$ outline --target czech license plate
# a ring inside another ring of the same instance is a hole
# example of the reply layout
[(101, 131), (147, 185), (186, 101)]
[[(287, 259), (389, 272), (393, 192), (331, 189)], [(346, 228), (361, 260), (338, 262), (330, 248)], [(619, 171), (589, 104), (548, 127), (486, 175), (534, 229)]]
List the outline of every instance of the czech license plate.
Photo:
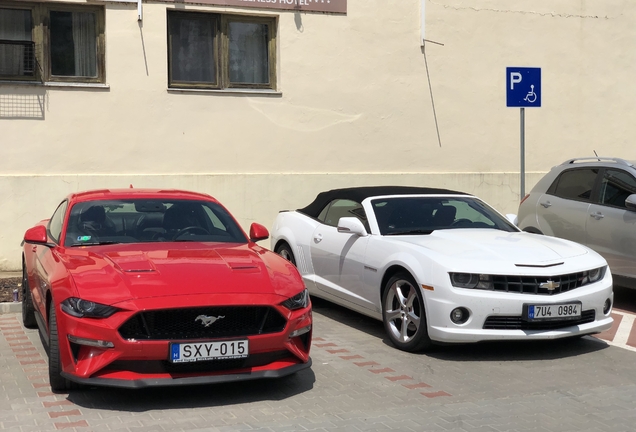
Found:
[(534, 305), (530, 304), (526, 305), (525, 318), (529, 321), (554, 320), (563, 319), (575, 319), (581, 317), (581, 309), (582, 307), (580, 302), (573, 302), (575, 303), (553, 304), (548, 304)]
[(248, 340), (232, 340), (230, 341), (200, 342), (174, 343), (170, 343), (170, 361), (173, 363), (178, 363), (204, 361), (222, 359), (232, 359), (249, 357), (249, 345)]

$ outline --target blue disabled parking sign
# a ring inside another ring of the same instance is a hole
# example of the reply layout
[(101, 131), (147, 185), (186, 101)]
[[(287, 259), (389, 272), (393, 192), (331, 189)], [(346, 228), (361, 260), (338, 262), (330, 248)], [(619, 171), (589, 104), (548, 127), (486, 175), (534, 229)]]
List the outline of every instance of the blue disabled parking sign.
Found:
[(506, 67), (506, 72), (507, 75), (506, 80), (507, 107), (541, 107), (541, 68)]

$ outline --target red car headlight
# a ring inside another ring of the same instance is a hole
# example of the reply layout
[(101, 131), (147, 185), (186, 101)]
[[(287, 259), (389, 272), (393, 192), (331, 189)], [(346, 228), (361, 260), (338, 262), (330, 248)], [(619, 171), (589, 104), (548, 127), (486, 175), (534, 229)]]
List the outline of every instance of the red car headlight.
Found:
[(61, 303), (61, 309), (66, 313), (72, 316), (80, 318), (86, 317), (91, 318), (108, 318), (118, 310), (117, 308), (74, 297), (69, 297)]
[(302, 292), (288, 299), (281, 303), (281, 305), (292, 311), (295, 310), (305, 308), (309, 305), (309, 294), (307, 289), (305, 288)]

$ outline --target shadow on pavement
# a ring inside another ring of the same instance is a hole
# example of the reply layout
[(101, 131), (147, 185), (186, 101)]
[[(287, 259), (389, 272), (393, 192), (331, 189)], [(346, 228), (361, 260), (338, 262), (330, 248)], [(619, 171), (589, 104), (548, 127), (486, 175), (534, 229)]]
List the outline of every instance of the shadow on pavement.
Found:
[[(503, 341), (485, 342), (470, 344), (452, 344), (434, 345), (431, 350), (423, 353), (413, 353), (410, 355), (423, 355), (441, 360), (466, 362), (473, 361), (496, 361), (545, 360), (573, 357), (609, 348), (608, 344), (600, 340), (587, 336), (561, 339), (538, 341)], [(312, 301), (314, 312), (332, 319), (376, 338), (384, 344), (396, 350), (386, 336), (382, 322), (350, 310), (325, 300), (312, 297)], [(315, 332), (314, 336), (321, 336)]]
[(223, 384), (192, 386), (146, 388), (137, 390), (97, 387), (70, 392), (67, 399), (80, 407), (107, 410), (134, 412), (142, 412), (154, 410), (163, 410), (208, 407), (219, 407), (267, 400), (280, 401), (312, 389), (315, 381), (315, 375), (311, 369), (305, 369), (295, 374), (279, 379), (267, 379)]

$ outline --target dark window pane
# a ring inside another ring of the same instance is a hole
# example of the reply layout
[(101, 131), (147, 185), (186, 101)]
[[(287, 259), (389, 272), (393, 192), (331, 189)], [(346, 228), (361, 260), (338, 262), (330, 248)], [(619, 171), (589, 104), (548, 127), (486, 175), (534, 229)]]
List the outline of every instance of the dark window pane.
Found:
[(591, 197), (591, 194), (598, 171), (598, 169), (577, 169), (563, 172), (557, 181), (555, 195), (563, 198), (576, 200), (579, 201), (590, 201)]
[(229, 22), (229, 75), (231, 83), (269, 84), (268, 24), (237, 22)]
[[(0, 75), (15, 76), (21, 75), (26, 76), (33, 75), (34, 69), (34, 65), (33, 44), (27, 43), (14, 43), (0, 42)], [(0, 40), (17, 41), (27, 42), (32, 40), (32, 19), (30, 10), (12, 9), (6, 9), (0, 8)]]
[(602, 181), (600, 193), (600, 202), (605, 205), (609, 205), (624, 208), (626, 208), (625, 201), (629, 195), (636, 193), (636, 180), (629, 174), (625, 172), (617, 170), (607, 170)]
[(52, 11), (50, 15), (51, 57), (51, 70), (53, 75), (62, 76), (76, 76), (93, 77), (97, 76), (96, 39), (96, 21), (94, 13)]
[(202, 16), (198, 17), (173, 14), (169, 16), (171, 52), (171, 76), (173, 81), (211, 83), (216, 83), (216, 74), (214, 50), (216, 33), (216, 20), (213, 16), (207, 17)]

